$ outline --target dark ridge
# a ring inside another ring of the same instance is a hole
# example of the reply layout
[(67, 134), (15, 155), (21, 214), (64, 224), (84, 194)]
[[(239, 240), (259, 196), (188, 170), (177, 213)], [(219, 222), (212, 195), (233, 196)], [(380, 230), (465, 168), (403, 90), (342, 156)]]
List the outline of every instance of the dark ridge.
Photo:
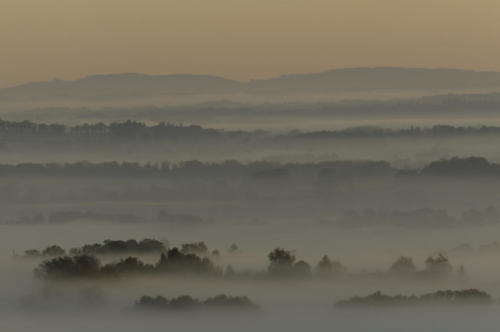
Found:
[(25, 140), (42, 138), (69, 139), (73, 142), (93, 140), (99, 140), (103, 143), (110, 144), (110, 139), (131, 140), (166, 140), (176, 142), (199, 140), (261, 140), (265, 142), (276, 141), (315, 139), (352, 139), (386, 138), (445, 137), (481, 135), (500, 135), (500, 126), (465, 126), (435, 125), (431, 127), (410, 126), (409, 128), (395, 129), (372, 126), (364, 126), (335, 130), (327, 130), (304, 132), (297, 130), (292, 130), (286, 134), (275, 134), (261, 130), (250, 131), (234, 130), (229, 131), (220, 129), (205, 128), (198, 125), (188, 125), (160, 122), (155, 125), (147, 125), (143, 122), (130, 120), (108, 123), (87, 123), (71, 126), (55, 123), (38, 123), (30, 121), (12, 121), (0, 120), (0, 137), (7, 142), (19, 140)]
[(490, 294), (483, 291), (475, 289), (469, 289), (465, 290), (451, 290), (439, 291), (418, 296), (412, 295), (408, 296), (404, 295), (396, 295), (392, 296), (384, 294), (379, 291), (364, 297), (355, 296), (347, 300), (342, 300), (336, 303), (336, 306), (340, 308), (369, 308), (392, 307), (414, 306), (443, 305), (486, 305), (493, 304), (493, 300)]
[(230, 296), (223, 294), (221, 294), (216, 296), (208, 298), (205, 300), (198, 300), (186, 295), (170, 299), (160, 296), (155, 297), (143, 296), (134, 304), (134, 308), (142, 310), (169, 311), (177, 311), (209, 309), (224, 310), (254, 310), (258, 308), (247, 296)]
[(318, 73), (285, 75), (277, 78), (255, 80), (245, 83), (219, 77), (204, 75), (149, 75), (132, 73), (90, 76), (72, 81), (55, 80), (43, 82), (36, 82), (0, 89), (0, 101), (6, 101), (70, 99), (96, 100), (105, 99), (126, 99), (170, 95), (222, 94), (235, 93), (260, 94), (318, 93), (388, 91), (417, 91), (493, 89), (500, 88), (500, 72), (482, 72), (469, 70), (379, 67), (377, 68), (352, 68), (333, 70)]
[(424, 269), (417, 269), (411, 258), (407, 257), (399, 257), (385, 272), (367, 272), (351, 273), (338, 261), (332, 260), (325, 254), (314, 267), (304, 260), (297, 260), (296, 255), (293, 251), (278, 247), (268, 254), (268, 264), (267, 269), (255, 272), (248, 270), (237, 272), (229, 265), (224, 269), (214, 264), (222, 255), (217, 249), (210, 252), (204, 242), (184, 244), (180, 250), (176, 247), (167, 250), (161, 254), (158, 261), (153, 264), (146, 263), (137, 257), (131, 256), (123, 258), (118, 261), (102, 265), (100, 259), (93, 255), (79, 253), (73, 256), (66, 256), (64, 250), (56, 246), (48, 247), (52, 252), (46, 255), (47, 259), (40, 263), (35, 270), (36, 277), (46, 280), (83, 280), (137, 276), (170, 276), (212, 278), (223, 278), (231, 280), (262, 280), (301, 281), (314, 279), (335, 281), (341, 278), (354, 280), (397, 279), (407, 281), (415, 281), (444, 280), (454, 277), (463, 279), (466, 275), (465, 269), (462, 265), (456, 272), (449, 259), (441, 254), (434, 256), (427, 256)]

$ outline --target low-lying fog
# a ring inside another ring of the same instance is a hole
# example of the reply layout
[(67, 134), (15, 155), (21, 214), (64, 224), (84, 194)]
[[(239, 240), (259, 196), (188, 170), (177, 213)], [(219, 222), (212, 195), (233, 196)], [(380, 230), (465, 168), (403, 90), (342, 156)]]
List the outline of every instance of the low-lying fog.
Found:
[[(496, 299), (500, 294), (500, 270), (496, 263), (497, 254), (449, 255), (450, 261), (454, 268), (463, 265), (468, 273), (464, 280), (416, 282), (385, 280), (379, 278), (327, 280), (237, 280), (167, 277), (135, 277), (112, 280), (57, 281), (41, 280), (35, 277), (33, 270), (41, 260), (32, 259), (15, 259), (13, 254), (20, 254), (27, 249), (41, 249), (55, 243), (67, 248), (100, 242), (106, 239), (123, 239), (164, 238), (174, 247), (186, 242), (205, 241), (210, 249), (219, 249), (222, 255), (214, 261), (219, 266), (232, 265), (236, 271), (268, 269), (267, 254), (277, 246), (293, 250), (297, 258), (309, 262), (313, 267), (325, 253), (333, 259), (338, 260), (354, 273), (386, 271), (395, 260), (402, 255), (412, 257), (418, 268), (422, 268), (427, 256), (450, 250), (465, 242), (475, 246), (495, 242), (500, 226), (493, 226), (470, 229), (452, 229), (428, 231), (387, 228), (378, 229), (344, 230), (299, 225), (275, 226), (243, 225), (219, 228), (208, 227), (198, 228), (164, 226), (156, 224), (126, 225), (73, 223), (64, 225), (21, 226), (1, 225), (1, 243), (0, 329), (11, 331), (82, 331), (95, 330), (128, 331), (162, 329), (176, 329), (187, 331), (203, 329), (211, 331), (224, 330), (253, 331), (257, 329), (279, 331), (302, 331), (307, 328), (318, 330), (339, 329), (345, 331), (420, 331), (424, 330), (455, 331), (469, 331), (473, 329), (488, 331), (499, 322), (497, 305), (482, 307), (441, 307), (354, 309), (339, 309), (334, 306), (337, 301), (356, 295), (364, 296), (379, 290), (388, 294), (421, 294), (443, 289), (457, 289), (476, 288), (486, 291)], [(174, 297), (187, 294), (196, 298), (204, 299), (221, 293), (247, 296), (261, 308), (258, 312), (217, 312), (145, 313), (131, 311), (131, 307), (142, 295)], [(235, 255), (227, 250), (232, 243), (238, 244), (240, 251)], [(144, 259), (154, 262), (159, 258), (152, 256)]]
[[(495, 331), (500, 324), (500, 268), (497, 261), (500, 253), (500, 154), (496, 148), (500, 140), (500, 121), (496, 116), (497, 96), (487, 103), (470, 96), (415, 100), (298, 105), (277, 104), (247, 105), (218, 103), (181, 108), (95, 109), (43, 109), (14, 113), (5, 112), (0, 131), (0, 331), (233, 331), (274, 331), (335, 330), (352, 332), (367, 331)], [(126, 251), (143, 239), (156, 239), (162, 250), (147, 253)], [(122, 252), (101, 252), (104, 240), (138, 240), (115, 244)], [(202, 241), (209, 247), (198, 256), (182, 246)], [(367, 306), (341, 309), (336, 303), (354, 298)], [(470, 112), (471, 107), (479, 107), (479, 114)], [(194, 126), (177, 125), (181, 122), (198, 124)], [(473, 303), (479, 296), (486, 304)]]

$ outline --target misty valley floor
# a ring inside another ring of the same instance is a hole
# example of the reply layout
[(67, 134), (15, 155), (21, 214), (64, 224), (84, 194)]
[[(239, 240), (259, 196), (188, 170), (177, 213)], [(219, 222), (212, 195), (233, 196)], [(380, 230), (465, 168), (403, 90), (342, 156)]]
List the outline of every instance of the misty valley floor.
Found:
[[(182, 106), (79, 109), (66, 108), (27, 110), (23, 112), (0, 112), (8, 118), (0, 123), (0, 331), (200, 331), (302, 331), (306, 330), (373, 331), (495, 331), (500, 324), (500, 270), (497, 265), (500, 252), (500, 155), (495, 147), (500, 140), (496, 108), (500, 103), (497, 94), (422, 97), (418, 99), (257, 105), (219, 102)], [(418, 296), (443, 291), (480, 290), (493, 298), (488, 305), (445, 303), (413, 307), (374, 305), (369, 308), (339, 308), (338, 303), (358, 296), (362, 298), (379, 292), (392, 298)], [(165, 246), (159, 251), (113, 255), (99, 251), (107, 239), (122, 243), (131, 240), (151, 239)], [(221, 293), (229, 296), (226, 303), (247, 297), (260, 308), (256, 311), (213, 310), (208, 303)], [(203, 242), (208, 246), (206, 252), (182, 252), (183, 245)], [(318, 267), (326, 255), (335, 275), (321, 276)], [(164, 310), (138, 311), (138, 304), (145, 295), (144, 304), (161, 303)], [(181, 303), (189, 295), (196, 310), (173, 311)], [(392, 270), (401, 261), (411, 265), (411, 273)], [(75, 261), (100, 265), (90, 274)], [(186, 276), (174, 270), (184, 263), (192, 268)], [(436, 274), (434, 257), (446, 268)], [(284, 277), (275, 271), (293, 271), (291, 280)], [(44, 117), (54, 123), (22, 121)], [(448, 117), (457, 109), (461, 117)], [(88, 256), (83, 248), (94, 248)]]
[(198, 331), (202, 329), (208, 331), (218, 331), (222, 330), (237, 331), (301, 331), (313, 329), (317, 331), (329, 331), (333, 330), (348, 331), (375, 331), (379, 332), (420, 331), (495, 331), (499, 323), (498, 308), (483, 310), (472, 309), (450, 310), (440, 308), (429, 310), (420, 310), (416, 311), (404, 310), (349, 312), (337, 312), (322, 308), (301, 307), (287, 310), (271, 309), (259, 317), (251, 316), (241, 316), (235, 317), (227, 315), (161, 317), (148, 315), (132, 317), (114, 313), (97, 313), (90, 314), (80, 313), (53, 315), (33, 315), (29, 317), (15, 313), (11, 314), (7, 312), (0, 315), (0, 329), (11, 331), (106, 331), (169, 330)]
[[(381, 308), (356, 310), (343, 310), (333, 307), (336, 301), (354, 295), (364, 295), (379, 290), (391, 293), (419, 293), (436, 290), (444, 285), (398, 283), (375, 280), (361, 284), (352, 283), (318, 282), (293, 283), (231, 282), (203, 280), (159, 279), (137, 279), (97, 283), (104, 291), (107, 301), (106, 305), (93, 308), (76, 306), (63, 295), (42, 310), (25, 310), (18, 306), (20, 298), (28, 294), (36, 294), (45, 288), (43, 281), (36, 280), (32, 272), (35, 262), (15, 262), (8, 251), (42, 246), (54, 243), (54, 238), (67, 247), (108, 238), (141, 238), (153, 235), (167, 235), (172, 244), (193, 239), (192, 229), (151, 225), (147, 227), (109, 225), (70, 224), (66, 225), (20, 226), (0, 226), (5, 240), (0, 245), (2, 252), (2, 286), (0, 290), (0, 328), (10, 331), (86, 331), (90, 330), (127, 331), (166, 329), (193, 331), (203, 328), (210, 331), (227, 330), (250, 331), (260, 330), (275, 331), (302, 331), (306, 329), (353, 331), (416, 331), (429, 330), (450, 331), (494, 331), (499, 322), (500, 307), (496, 304), (488, 307)], [(499, 230), (497, 226), (472, 229), (465, 233), (460, 230), (437, 230), (430, 236), (426, 231), (389, 229), (381, 230), (348, 230), (307, 228), (298, 226), (290, 227), (278, 237), (276, 230), (267, 226), (235, 226), (222, 229), (205, 229), (193, 237), (207, 241), (211, 248), (224, 248), (234, 241), (240, 244), (243, 252), (237, 258), (241, 267), (264, 267), (266, 263), (266, 252), (275, 246), (294, 247), (298, 257), (313, 261), (324, 253), (330, 254), (355, 270), (384, 268), (397, 256), (404, 253), (417, 258), (416, 263), (427, 254), (441, 249), (452, 248), (465, 239), (479, 239), (485, 243), (494, 239)], [(259, 313), (131, 313), (126, 310), (142, 294), (174, 296), (188, 294), (199, 297), (212, 296), (219, 293), (242, 294), (249, 296), (263, 308)], [(496, 281), (500, 272), (496, 267), (496, 255), (476, 257), (453, 257), (452, 262), (465, 264), (470, 272), (471, 281), (464, 285), (445, 285), (450, 287), (471, 286), (485, 289), (496, 297), (500, 292), (500, 284)], [(82, 287), (81, 283), (70, 284), (68, 295)]]

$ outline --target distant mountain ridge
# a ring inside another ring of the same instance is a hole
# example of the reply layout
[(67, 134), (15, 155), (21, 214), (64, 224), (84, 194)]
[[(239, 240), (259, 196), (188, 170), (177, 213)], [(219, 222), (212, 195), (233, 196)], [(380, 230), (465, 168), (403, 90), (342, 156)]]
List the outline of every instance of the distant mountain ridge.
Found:
[(33, 82), (11, 87), (0, 89), (0, 101), (19, 101), (69, 99), (90, 100), (139, 98), (159, 96), (180, 95), (226, 94), (239, 93), (251, 95), (287, 95), (300, 93), (307, 94), (322, 94), (350, 92), (375, 92), (448, 91), (470, 91), (483, 89), (500, 90), (500, 72), (486, 72), (468, 70), (383, 67), (357, 68), (338, 69), (317, 73), (284, 75), (279, 77), (241, 82), (216, 76), (183, 74), (167, 75), (151, 75), (132, 73), (88, 76), (84, 78), (71, 81), (56, 80), (41, 82)]
[(0, 100), (25, 100), (64, 99), (102, 99), (147, 97), (159, 95), (178, 94), (219, 93), (231, 92), (241, 84), (239, 82), (214, 76), (178, 74), (172, 75), (151, 75), (132, 73), (123, 74), (95, 75), (72, 81), (55, 80), (42, 82), (33, 82), (7, 88), (0, 89)]

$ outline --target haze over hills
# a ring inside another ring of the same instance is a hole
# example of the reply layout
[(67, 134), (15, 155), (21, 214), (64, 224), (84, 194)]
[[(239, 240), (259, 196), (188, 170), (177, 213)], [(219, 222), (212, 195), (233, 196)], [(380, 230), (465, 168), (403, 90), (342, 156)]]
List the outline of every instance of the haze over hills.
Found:
[(468, 70), (379, 67), (377, 68), (353, 68), (332, 70), (319, 73), (284, 75), (276, 78), (255, 80), (243, 82), (213, 76), (180, 74), (174, 75), (150, 75), (131, 73), (103, 75), (95, 75), (72, 81), (55, 80), (43, 82), (36, 82), (0, 89), (0, 101), (77, 100), (124, 100), (164, 96), (226, 95), (239, 94), (251, 96), (335, 94), (350, 93), (396, 93), (400, 92), (413, 93), (474, 92), (500, 90), (500, 72), (484, 72)]
[(164, 95), (211, 93), (223, 93), (235, 91), (239, 86), (239, 82), (213, 76), (180, 74), (172, 75), (149, 75), (133, 73), (122, 73), (124, 74), (94, 75), (72, 81), (64, 81), (56, 78), (52, 81), (27, 83), (22, 85), (0, 89), (0, 101), (62, 99), (101, 99), (130, 98)]

